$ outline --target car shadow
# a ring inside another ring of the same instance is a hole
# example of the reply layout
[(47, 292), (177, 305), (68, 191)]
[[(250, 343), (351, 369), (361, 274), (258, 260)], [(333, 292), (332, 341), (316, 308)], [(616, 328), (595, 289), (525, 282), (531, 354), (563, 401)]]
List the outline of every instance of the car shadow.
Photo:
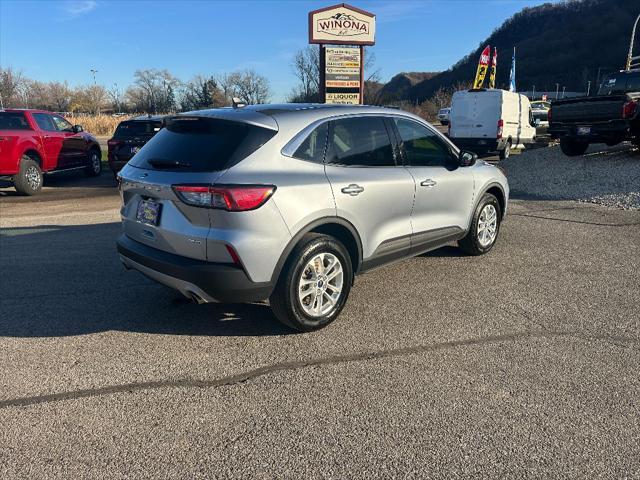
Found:
[(135, 271), (127, 271), (123, 268), (116, 252), (115, 243), (121, 228), (119, 223), (73, 226), (46, 225), (34, 227), (0, 229), (0, 264), (3, 274), (0, 278), (0, 337), (56, 337), (89, 334), (113, 330), (152, 334), (214, 336), (260, 336), (293, 334), (292, 330), (278, 322), (266, 304), (215, 304), (197, 305), (186, 300), (178, 293), (154, 282)]
[[(68, 171), (45, 175), (43, 182), (43, 191), (31, 198), (37, 199), (49, 192), (51, 188), (57, 189), (72, 188), (103, 189), (115, 189), (117, 185), (111, 170), (103, 168), (101, 175), (94, 177), (87, 177), (82, 171), (78, 170)], [(7, 180), (0, 180), (0, 198), (5, 197), (24, 197), (16, 192), (13, 187), (13, 183)]]

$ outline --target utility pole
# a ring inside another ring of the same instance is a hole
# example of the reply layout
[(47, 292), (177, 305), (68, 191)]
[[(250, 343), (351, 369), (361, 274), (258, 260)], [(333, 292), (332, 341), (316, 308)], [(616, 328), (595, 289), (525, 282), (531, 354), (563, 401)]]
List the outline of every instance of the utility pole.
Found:
[(563, 85), (562, 96), (563, 100), (565, 97), (565, 91), (566, 87), (564, 86)]
[(557, 100), (558, 99), (559, 91), (559, 85), (560, 84), (556, 83), (556, 95), (555, 99)]
[(588, 81), (587, 96), (591, 95), (590, 94), (591, 81), (590, 80)]
[(93, 78), (94, 86), (96, 85), (96, 73), (98, 73), (98, 70), (94, 69), (90, 69), (90, 71), (92, 74)]
[(535, 100), (535, 85), (533, 85), (532, 98), (532, 100)]

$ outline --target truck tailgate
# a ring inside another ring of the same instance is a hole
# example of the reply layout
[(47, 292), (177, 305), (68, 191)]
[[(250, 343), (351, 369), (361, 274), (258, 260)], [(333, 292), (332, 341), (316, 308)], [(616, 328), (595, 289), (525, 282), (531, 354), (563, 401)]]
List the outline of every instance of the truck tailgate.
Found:
[(614, 120), (618, 120), (622, 118), (622, 108), (627, 99), (626, 95), (613, 95), (609, 96), (593, 97), (558, 101), (552, 103), (552, 122), (556, 123), (573, 123), (577, 124), (581, 123), (590, 124)]

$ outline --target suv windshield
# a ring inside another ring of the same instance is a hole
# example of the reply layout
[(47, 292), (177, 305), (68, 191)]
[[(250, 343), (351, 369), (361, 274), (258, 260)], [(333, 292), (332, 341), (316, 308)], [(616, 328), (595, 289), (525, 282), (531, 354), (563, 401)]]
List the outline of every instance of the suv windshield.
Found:
[(29, 130), (30, 127), (23, 113), (21, 112), (0, 112), (0, 130)]
[(132, 166), (145, 169), (168, 170), (178, 170), (188, 172), (209, 171), (219, 171), (231, 166), (254, 152), (275, 135), (276, 131), (243, 123), (213, 118), (188, 116), (179, 116), (166, 119), (166, 127), (156, 134), (128, 163)]
[(162, 121), (153, 121), (133, 120), (131, 121), (126, 121), (119, 124), (115, 132), (114, 137), (116, 139), (143, 136), (152, 136), (162, 128)]

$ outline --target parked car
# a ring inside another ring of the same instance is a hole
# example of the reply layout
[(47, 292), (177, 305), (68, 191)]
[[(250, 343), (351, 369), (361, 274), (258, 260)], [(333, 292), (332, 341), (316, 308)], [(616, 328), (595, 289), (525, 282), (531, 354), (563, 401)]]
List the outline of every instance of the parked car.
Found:
[(453, 95), (450, 119), (449, 136), (457, 146), (478, 153), (498, 152), (500, 159), (508, 158), (512, 148), (524, 148), (526, 144), (534, 143), (536, 136), (536, 126), (533, 118), (529, 100), (525, 95), (498, 89), (459, 90)]
[(121, 211), (124, 231), (116, 243), (123, 266), (136, 270), (198, 302), (248, 302), (268, 299), (278, 319), (297, 330), (310, 331), (332, 323), (346, 303), (355, 275), (389, 263), (411, 257), (455, 241), (468, 254), (481, 256), (493, 248), (508, 204), (508, 181), (499, 169), (458, 148), (432, 126), (413, 114), (379, 107), (295, 104), (291, 105), (259, 105), (235, 109), (205, 110), (166, 118), (164, 127), (119, 173), (123, 205)]
[(6, 178), (13, 182), (15, 188), (20, 194), (33, 195), (40, 191), (43, 183), (43, 175), (76, 169), (83, 170), (90, 176), (101, 175), (101, 151), (97, 140), (91, 135), (83, 131), (81, 125), (73, 125), (61, 116), (50, 112), (39, 110), (5, 109), (0, 111), (0, 177)]
[(551, 103), (546, 101), (534, 101), (536, 102), (531, 102), (531, 106), (533, 117), (536, 122), (538, 126), (548, 126), (548, 113), (551, 107)]
[(448, 108), (443, 108), (439, 110), (438, 115), (438, 119), (442, 125), (446, 125), (445, 126), (449, 124), (451, 107), (446, 107)]
[(112, 138), (107, 142), (108, 148), (108, 162), (111, 169), (115, 176), (136, 152), (141, 149), (162, 127), (162, 122), (163, 116), (155, 116), (145, 115), (121, 122), (116, 129)]
[(626, 140), (632, 141), (640, 147), (640, 93), (640, 70), (618, 72), (606, 77), (596, 96), (573, 98), (553, 101), (549, 116), (549, 132), (552, 138), (559, 138), (561, 149), (566, 156), (575, 156), (584, 154), (591, 143), (604, 143), (611, 146)]

